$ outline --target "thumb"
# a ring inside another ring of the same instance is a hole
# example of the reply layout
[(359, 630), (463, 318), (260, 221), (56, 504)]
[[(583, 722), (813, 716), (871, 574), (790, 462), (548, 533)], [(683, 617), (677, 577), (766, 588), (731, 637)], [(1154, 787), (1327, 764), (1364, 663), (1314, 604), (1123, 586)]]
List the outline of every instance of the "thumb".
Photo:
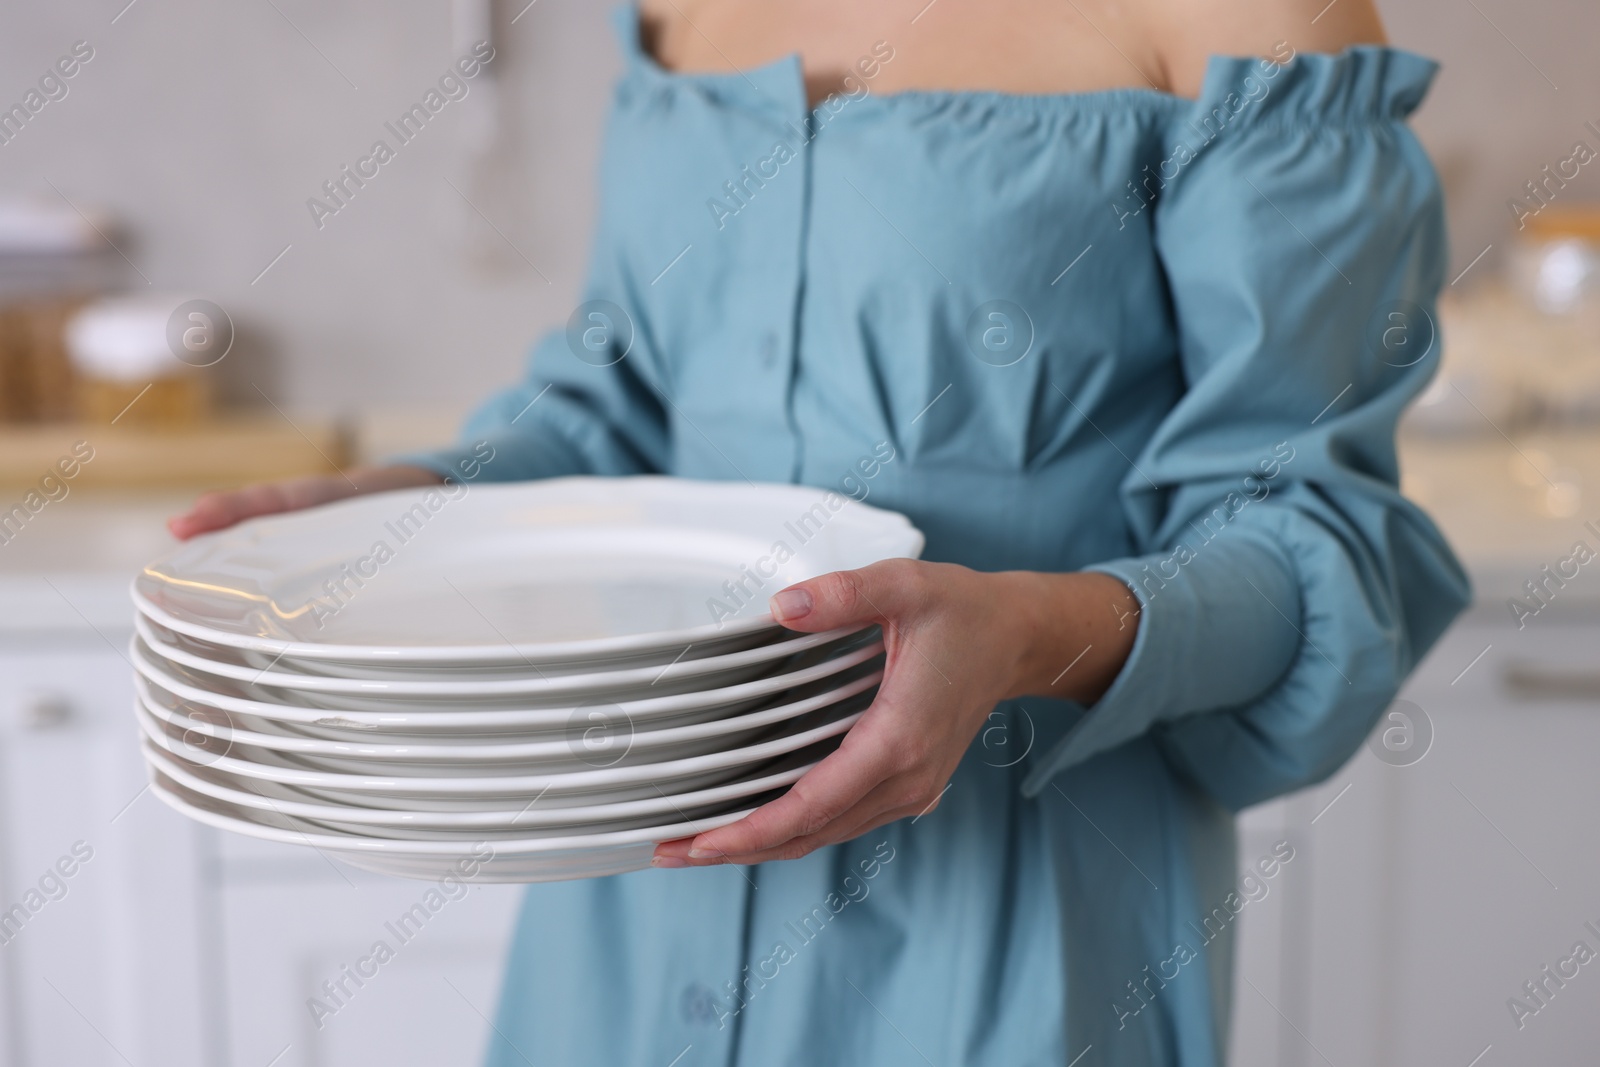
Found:
[(818, 632), (854, 625), (886, 622), (907, 609), (914, 596), (917, 562), (905, 559), (883, 560), (862, 569), (832, 572), (785, 588), (772, 596), (769, 606), (774, 619), (789, 629), (805, 632)]

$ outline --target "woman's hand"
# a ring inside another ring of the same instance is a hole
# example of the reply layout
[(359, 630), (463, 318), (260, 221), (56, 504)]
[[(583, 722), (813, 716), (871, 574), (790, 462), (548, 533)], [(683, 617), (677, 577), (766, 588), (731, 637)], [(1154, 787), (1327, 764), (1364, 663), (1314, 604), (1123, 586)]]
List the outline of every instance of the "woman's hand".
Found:
[(353, 470), (347, 474), (315, 475), (268, 483), (260, 483), (233, 490), (207, 492), (199, 497), (189, 510), (168, 520), (168, 529), (181, 541), (203, 533), (224, 528), (251, 517), (303, 509), (357, 495), (407, 487), (440, 484), (443, 480), (431, 471), (418, 467), (397, 465)]
[(1129, 654), (1137, 624), (1137, 604), (1123, 583), (1102, 574), (983, 573), (955, 565), (895, 559), (854, 571), (832, 573), (785, 589), (771, 599), (772, 614), (789, 629), (816, 632), (854, 624), (881, 624), (887, 655), (885, 678), (873, 703), (835, 751), (796, 782), (786, 794), (731, 825), (657, 846), (654, 863), (664, 867), (797, 858), (823, 846), (854, 838), (888, 822), (933, 810), (973, 737), (1000, 700), (1036, 693), (1091, 702), (1107, 689)]

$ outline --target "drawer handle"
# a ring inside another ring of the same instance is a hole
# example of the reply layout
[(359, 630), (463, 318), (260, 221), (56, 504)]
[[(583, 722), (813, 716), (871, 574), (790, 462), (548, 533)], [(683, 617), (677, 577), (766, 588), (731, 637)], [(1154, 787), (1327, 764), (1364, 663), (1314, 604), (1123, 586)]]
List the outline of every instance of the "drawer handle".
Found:
[(1600, 674), (1591, 670), (1567, 669), (1512, 663), (1503, 668), (1503, 679), (1506, 687), (1513, 695), (1530, 699), (1600, 701)]
[(19, 726), (28, 731), (44, 731), (64, 728), (72, 719), (72, 708), (70, 700), (64, 694), (48, 692), (35, 692), (24, 697), (18, 712)]

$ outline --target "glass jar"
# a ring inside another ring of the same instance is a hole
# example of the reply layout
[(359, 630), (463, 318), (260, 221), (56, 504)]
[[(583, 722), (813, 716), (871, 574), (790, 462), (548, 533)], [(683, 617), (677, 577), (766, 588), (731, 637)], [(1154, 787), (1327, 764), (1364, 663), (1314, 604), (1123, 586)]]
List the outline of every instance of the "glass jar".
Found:
[(183, 297), (142, 295), (104, 299), (86, 304), (75, 313), (67, 325), (66, 341), (78, 382), (78, 415), (100, 424), (156, 426), (186, 425), (201, 421), (210, 413), (211, 401), (210, 381), (197, 367), (179, 358), (174, 349), (174, 333), (180, 345), (184, 338), (215, 327), (208, 321), (191, 322), (181, 314), (186, 302)]
[(87, 218), (62, 201), (0, 194), (0, 422), (30, 422), (69, 418), (75, 410), (75, 380), (63, 341), (64, 324), (80, 305), (119, 284), (124, 265), (101, 233), (112, 231), (110, 221), (92, 212)]

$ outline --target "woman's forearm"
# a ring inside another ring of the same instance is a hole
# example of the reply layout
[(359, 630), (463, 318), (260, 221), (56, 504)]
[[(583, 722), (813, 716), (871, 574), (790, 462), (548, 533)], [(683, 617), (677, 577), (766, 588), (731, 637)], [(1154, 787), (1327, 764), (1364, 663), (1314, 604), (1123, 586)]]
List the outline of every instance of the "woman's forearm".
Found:
[(1034, 696), (1055, 697), (1088, 704), (1102, 696), (1119, 674), (1131, 651), (1139, 623), (1139, 604), (1129, 589), (1118, 579), (1096, 572), (1048, 573), (1017, 571), (994, 574), (997, 593), (1010, 609), (1004, 613), (1011, 622), (1018, 655), (1007, 697)]

